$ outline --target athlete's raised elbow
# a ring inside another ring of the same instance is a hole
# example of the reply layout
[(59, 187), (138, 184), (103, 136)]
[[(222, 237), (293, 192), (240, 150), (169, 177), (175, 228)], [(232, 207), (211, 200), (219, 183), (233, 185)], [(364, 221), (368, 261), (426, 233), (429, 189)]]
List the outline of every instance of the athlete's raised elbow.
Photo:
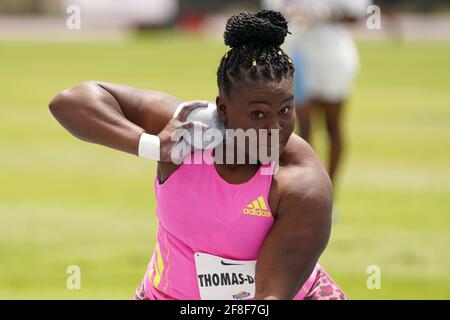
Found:
[(49, 103), (49, 109), (52, 114), (55, 118), (59, 120), (65, 112), (66, 109), (69, 104), (70, 94), (70, 88), (59, 93), (55, 96), (53, 97)]
[(49, 104), (49, 109), (52, 115), (60, 122), (68, 120), (79, 112), (81, 107), (83, 106), (84, 97), (88, 96), (92, 91), (99, 87), (95, 81), (85, 81), (71, 88), (62, 91), (52, 98)]

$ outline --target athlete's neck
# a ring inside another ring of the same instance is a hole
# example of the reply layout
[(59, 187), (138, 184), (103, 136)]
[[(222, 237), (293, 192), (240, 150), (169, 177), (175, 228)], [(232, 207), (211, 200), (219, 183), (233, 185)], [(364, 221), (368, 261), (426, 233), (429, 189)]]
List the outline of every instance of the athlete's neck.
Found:
[[(218, 146), (213, 150), (214, 161), (216, 165), (219, 165), (233, 171), (244, 170), (258, 168), (261, 164), (257, 159), (252, 158), (246, 153), (244, 153), (244, 159), (238, 157), (238, 152), (242, 152), (242, 150), (238, 150), (234, 144), (234, 149), (228, 146), (224, 142)], [(216, 153), (215, 151), (219, 151)]]

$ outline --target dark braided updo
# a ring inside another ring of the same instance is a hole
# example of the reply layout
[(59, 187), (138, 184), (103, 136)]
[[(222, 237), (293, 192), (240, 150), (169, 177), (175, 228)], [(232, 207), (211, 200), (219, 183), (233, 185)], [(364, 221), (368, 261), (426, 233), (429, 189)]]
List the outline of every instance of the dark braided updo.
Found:
[(246, 12), (241, 12), (230, 17), (227, 22), (224, 34), (224, 38), (225, 44), (231, 47), (231, 50), (222, 57), (217, 73), (217, 81), (219, 89), (222, 93), (229, 94), (232, 87), (243, 81), (264, 79), (265, 80), (275, 80), (279, 81), (286, 77), (293, 77), (294, 67), (289, 57), (280, 47), (283, 43), (286, 36), (289, 32), (287, 22), (280, 12), (269, 10), (263, 10), (256, 13)]

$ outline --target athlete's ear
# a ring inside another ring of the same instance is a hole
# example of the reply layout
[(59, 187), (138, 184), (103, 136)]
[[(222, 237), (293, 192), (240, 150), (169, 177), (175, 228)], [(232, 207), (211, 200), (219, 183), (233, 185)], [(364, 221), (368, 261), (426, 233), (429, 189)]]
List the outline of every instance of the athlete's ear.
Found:
[(216, 102), (217, 110), (222, 121), (226, 124), (227, 122), (227, 110), (225, 99), (219, 94), (216, 98)]

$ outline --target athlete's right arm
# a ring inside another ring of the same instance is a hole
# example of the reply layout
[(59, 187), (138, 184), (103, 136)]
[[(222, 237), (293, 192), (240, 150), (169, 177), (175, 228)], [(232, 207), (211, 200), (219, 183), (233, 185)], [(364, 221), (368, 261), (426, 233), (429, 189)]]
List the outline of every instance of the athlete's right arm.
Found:
[(163, 130), (172, 118), (176, 108), (182, 101), (175, 97), (162, 92), (134, 88), (119, 84), (93, 81), (87, 81), (63, 91), (55, 96), (49, 104), (50, 111), (63, 127), (81, 140), (102, 145), (122, 151), (137, 155), (140, 135), (144, 132), (157, 135)]

